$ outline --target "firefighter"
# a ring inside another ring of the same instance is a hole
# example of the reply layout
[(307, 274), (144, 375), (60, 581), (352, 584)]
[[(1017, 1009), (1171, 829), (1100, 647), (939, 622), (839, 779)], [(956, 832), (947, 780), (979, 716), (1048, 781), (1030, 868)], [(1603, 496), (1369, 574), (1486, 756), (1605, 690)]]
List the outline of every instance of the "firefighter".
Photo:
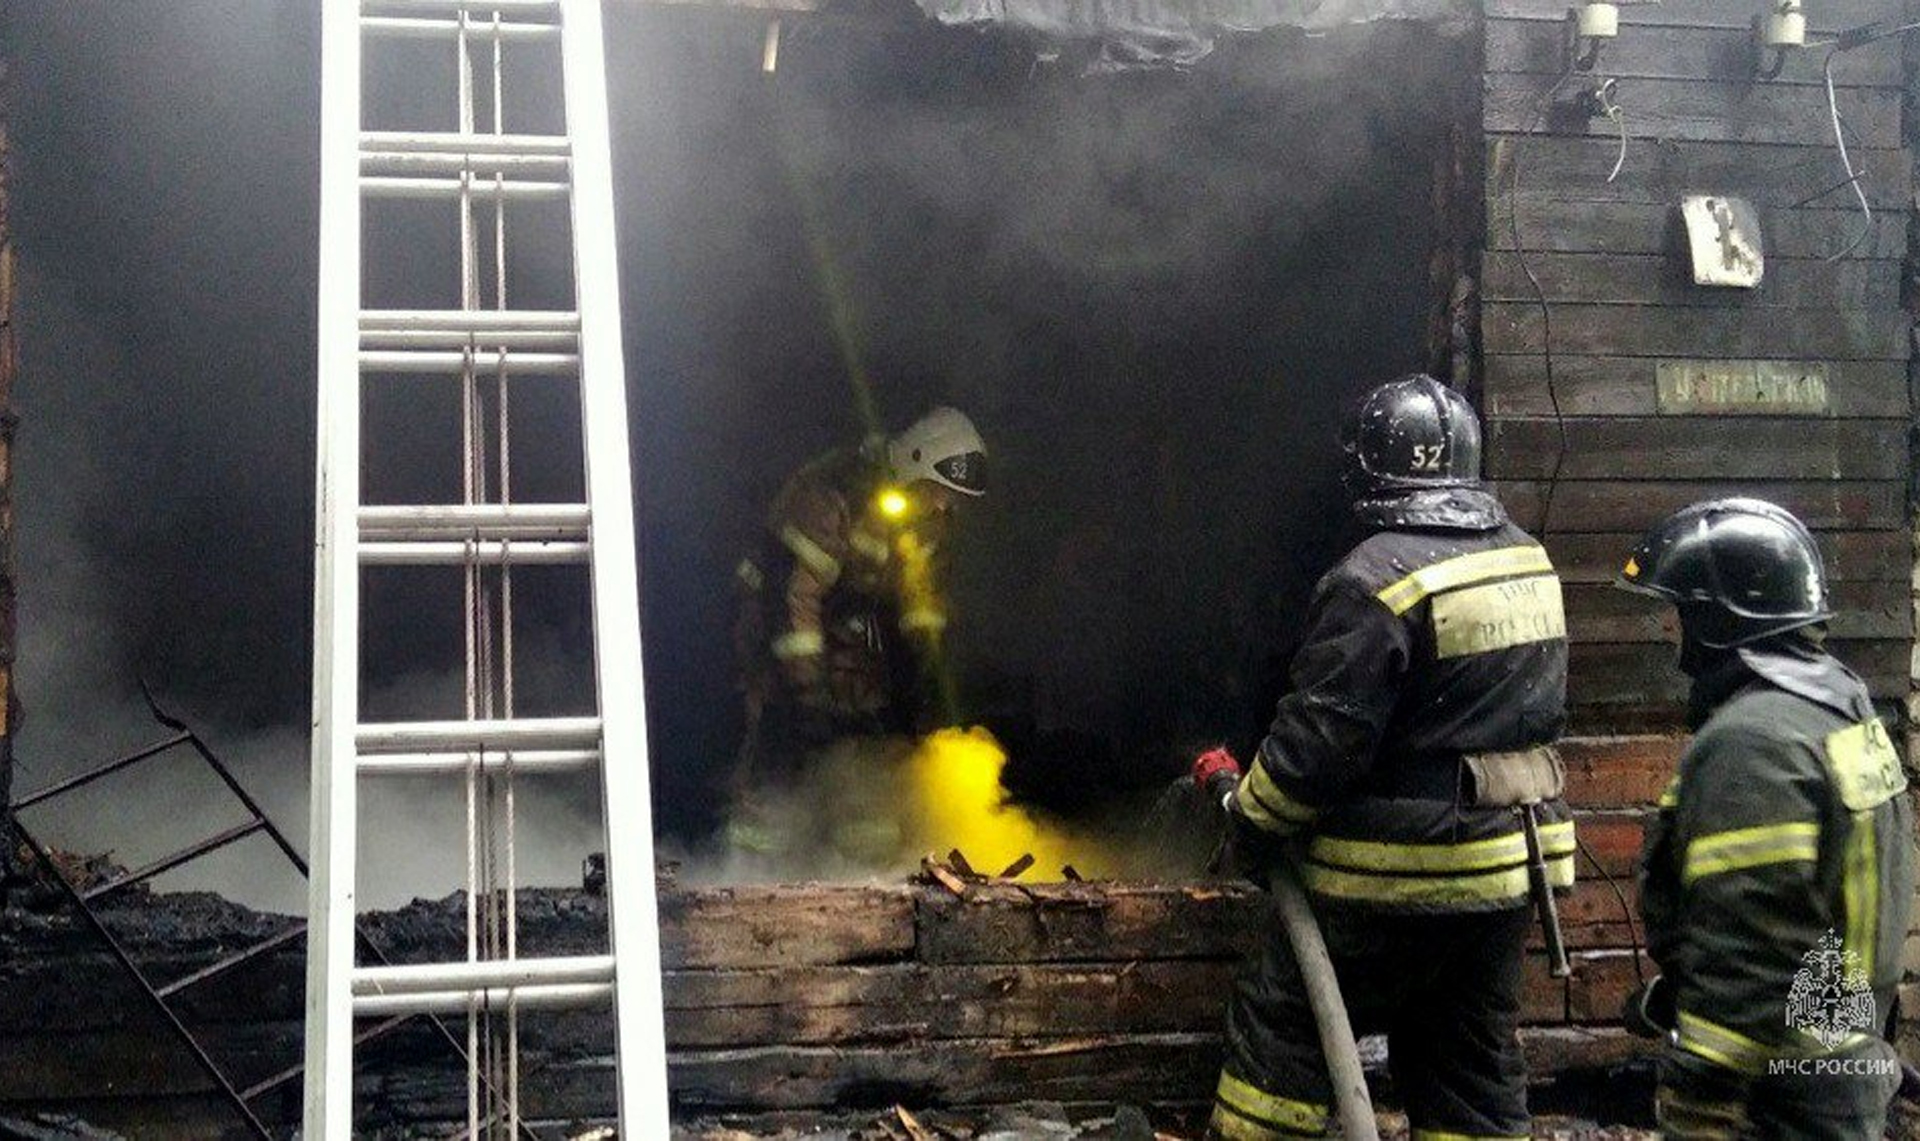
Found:
[(735, 644), (742, 666), (748, 732), (735, 779), (735, 794), (751, 796), (758, 785), (791, 776), (812, 752), (843, 738), (908, 733), (927, 726), (930, 659), (946, 626), (937, 566), (949, 517), (958, 502), (985, 494), (985, 444), (967, 415), (938, 406), (892, 439), (877, 439), (857, 450), (834, 450), (808, 463), (787, 480), (772, 504), (761, 550), (737, 568), (743, 598)]
[[(1305, 637), (1290, 666), (1291, 685), (1251, 766), (1226, 797), (1241, 863), (1292, 859), (1315, 905), (1355, 1028), (1388, 1034), (1391, 1071), (1418, 1140), (1527, 1137), (1524, 1064), (1517, 1032), (1531, 884), (1522, 812), (1533, 812), (1542, 840), (1546, 886), (1571, 887), (1574, 842), (1555, 742), (1563, 726), (1567, 651), (1560, 583), (1543, 548), (1513, 523), (1480, 478), (1481, 432), (1476, 416), (1457, 392), (1418, 374), (1383, 385), (1366, 397), (1342, 444), (1355, 515), (1368, 534), (1315, 588)], [(1331, 1108), (1329, 1080), (1297, 964), (1277, 931), (1245, 966), (1232, 994), (1227, 1023), (1228, 1056), (1218, 1082), (1209, 1136), (1226, 1141), (1324, 1136)]]
[(1889, 1019), (1914, 889), (1906, 771), (1859, 678), (1824, 649), (1824, 623), (1831, 617), (1821, 558), (1809, 531), (1785, 509), (1752, 499), (1724, 499), (1688, 506), (1648, 533), (1626, 563), (1619, 585), (1663, 599), (1678, 609), (1681, 669), (1691, 678), (1689, 721), (1695, 732), (1644, 841), (1640, 895), (1651, 954), (1664, 973), (1629, 1009), (1629, 1022), (1667, 1032), (1671, 1046), (1661, 1063), (1656, 1111), (1664, 1136), (1681, 1141), (1745, 1138), (1879, 1138), (1900, 1073), (1894, 1051), (1878, 1033)]

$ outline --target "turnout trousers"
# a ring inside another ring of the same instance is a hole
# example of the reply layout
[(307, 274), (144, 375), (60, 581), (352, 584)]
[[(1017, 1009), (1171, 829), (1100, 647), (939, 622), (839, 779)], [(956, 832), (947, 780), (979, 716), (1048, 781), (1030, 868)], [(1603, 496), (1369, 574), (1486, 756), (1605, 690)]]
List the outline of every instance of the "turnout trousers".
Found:
[(1884, 1135), (1889, 1108), (1900, 1084), (1899, 1057), (1887, 1042), (1875, 1040), (1841, 1056), (1790, 1063), (1805, 1071), (1762, 1075), (1743, 1080), (1724, 1073), (1714, 1073), (1670, 1059), (1663, 1062), (1655, 1115), (1663, 1137), (1671, 1141), (1862, 1141)]
[[(1321, 908), (1321, 925), (1356, 1035), (1385, 1032), (1389, 1044), (1391, 1077), (1410, 1117), (1413, 1141), (1477, 1141), (1529, 1137), (1525, 1066), (1518, 1034), (1524, 948), (1532, 913), (1523, 907), (1486, 912), (1408, 915)], [(1331, 1115), (1331, 1085), (1303, 980), (1285, 933), (1276, 926), (1240, 971), (1227, 1019), (1228, 1054), (1216, 1094), (1209, 1135), (1221, 1141), (1268, 1141), (1325, 1135)]]

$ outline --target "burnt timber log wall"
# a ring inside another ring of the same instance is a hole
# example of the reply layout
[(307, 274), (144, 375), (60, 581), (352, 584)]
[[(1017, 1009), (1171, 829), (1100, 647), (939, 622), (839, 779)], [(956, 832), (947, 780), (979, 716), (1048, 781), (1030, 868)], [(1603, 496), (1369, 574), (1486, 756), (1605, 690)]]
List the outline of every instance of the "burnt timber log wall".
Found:
[[(1619, 152), (1618, 128), (1604, 116), (1571, 127), (1546, 108), (1548, 94), (1566, 72), (1564, 1), (1486, 0), (1484, 104), (1485, 247), (1480, 271), (1481, 403), (1487, 420), (1488, 468), (1517, 517), (1544, 536), (1567, 581), (1576, 725), (1595, 730), (1674, 726), (1684, 686), (1652, 610), (1607, 588), (1634, 536), (1674, 507), (1713, 495), (1748, 492), (1790, 507), (1818, 530), (1832, 568), (1840, 611), (1831, 628), (1839, 652), (1890, 702), (1908, 698), (1913, 634), (1913, 550), (1908, 511), (1910, 401), (1907, 371), (1912, 320), (1901, 304), (1913, 170), (1903, 131), (1904, 64), (1897, 39), (1839, 55), (1833, 65), (1839, 103), (1876, 217), (1852, 256), (1828, 262), (1863, 226), (1835, 152), (1818, 48), (1792, 53), (1777, 80), (1755, 79), (1749, 48), (1756, 6), (1746, 0), (1688, 0), (1624, 9), (1619, 38), (1604, 45), (1594, 71), (1565, 81), (1561, 99), (1613, 78), (1629, 141), (1618, 178), (1606, 181)], [(1818, 362), (1829, 370), (1827, 407), (1813, 415), (1756, 415), (1744, 411), (1662, 407), (1655, 378), (1661, 361)], [(1766, 280), (1756, 291), (1692, 285), (1678, 208), (1685, 194), (1741, 195), (1759, 209), (1766, 248)], [(1911, 13), (1903, 0), (1839, 0), (1807, 6), (1813, 36)]]
[[(671, 1082), (677, 1117), (889, 1106), (975, 1106), (1034, 1100), (1173, 1106), (1205, 1103), (1220, 1059), (1220, 1026), (1233, 964), (1266, 922), (1263, 897), (1241, 886), (971, 885), (962, 898), (939, 886), (784, 886), (662, 891), (662, 916)], [(223, 1118), (206, 1082), (72, 916), (16, 913), (0, 924), (0, 1116), (33, 1108), (80, 1113), (101, 1126), (145, 1125), (166, 1136), (220, 1135)], [(1550, 981), (1536, 955), (1527, 992), (1528, 1047), (1537, 1076), (1620, 1063), (1637, 1048), (1609, 1025), (1632, 978), (1631, 960), (1606, 948), (1624, 942), (1618, 901), (1598, 882), (1581, 886), (1567, 910), (1577, 969), (1571, 982)], [(233, 986), (193, 997), (187, 1015), (244, 1083), (298, 1060), (303, 972), (298, 944), (259, 963)], [(108, 917), (155, 976), (174, 978), (293, 924), (200, 894), (129, 899)], [(357, 1076), (365, 1130), (399, 1132), (464, 1118), (464, 1073), (427, 1028), (418, 1024), (363, 1051)], [(609, 1110), (609, 1026), (604, 1015), (524, 1015), (529, 1110), (543, 1120), (592, 1120)], [(605, 938), (602, 900), (579, 892), (544, 891), (524, 895), (520, 933), (524, 953), (583, 953)], [(368, 918), (373, 936), (401, 959), (457, 952), (465, 924), (456, 898)], [(298, 1084), (260, 1104), (272, 1119), (290, 1126), (298, 1116)]]
[[(1591, 733), (1677, 729), (1685, 688), (1654, 611), (1609, 587), (1635, 535), (1677, 506), (1716, 494), (1753, 493), (1790, 507), (1818, 531), (1839, 609), (1831, 629), (1837, 652), (1866, 677), (1882, 703), (1910, 703), (1914, 686), (1915, 542), (1912, 520), (1912, 297), (1904, 291), (1914, 186), (1914, 126), (1904, 120), (1916, 78), (1896, 39), (1835, 56), (1835, 87), (1875, 222), (1866, 230), (1835, 151), (1818, 49), (1790, 53), (1777, 80), (1756, 79), (1749, 45), (1756, 6), (1741, 0), (1684, 0), (1624, 9), (1619, 38), (1604, 45), (1592, 75), (1568, 78), (1563, 96), (1614, 78), (1629, 141), (1617, 178), (1607, 179), (1620, 155), (1618, 127), (1604, 117), (1570, 129), (1542, 105), (1565, 73), (1565, 4), (1548, 0), (1485, 0), (1482, 126), (1484, 198), (1477, 375), (1467, 378), (1487, 419), (1488, 469), (1517, 518), (1543, 536), (1567, 585), (1575, 730)], [(1582, 838), (1609, 870), (1630, 870), (1648, 806), (1669, 778), (1683, 738), (1587, 736), (1565, 745)], [(1662, 361), (1816, 361), (1828, 369), (1827, 406), (1815, 416), (1662, 407), (1657, 377)], [(1694, 286), (1678, 213), (1685, 194), (1742, 195), (1759, 209), (1766, 248), (1766, 281), (1755, 291)], [(1839, 0), (1807, 6), (1811, 37), (1920, 13), (1906, 0)], [(1627, 930), (1588, 929), (1625, 959)], [(1920, 1025), (1906, 1024), (1902, 1044), (1909, 1058), (1920, 1057)], [(1909, 980), (1920, 970), (1920, 938), (1909, 936), (1905, 958)], [(1920, 987), (1903, 987), (1903, 1010), (1920, 1010)], [(1859, 234), (1852, 256), (1826, 260)]]

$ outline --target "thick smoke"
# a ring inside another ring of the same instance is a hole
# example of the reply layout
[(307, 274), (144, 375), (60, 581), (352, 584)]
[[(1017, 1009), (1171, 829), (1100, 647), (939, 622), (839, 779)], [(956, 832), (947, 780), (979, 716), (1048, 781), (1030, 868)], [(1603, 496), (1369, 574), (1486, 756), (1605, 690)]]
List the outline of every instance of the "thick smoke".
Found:
[[(988, 725), (1012, 755), (1007, 783), (1045, 805), (1072, 807), (1165, 778), (1186, 746), (1249, 733), (1271, 701), (1278, 653), (1341, 523), (1330, 458), (1334, 414), (1350, 393), (1424, 359), (1429, 168), (1446, 126), (1458, 45), (1413, 27), (1231, 40), (1188, 73), (1086, 77), (1074, 58), (1043, 64), (1028, 43), (923, 25), (790, 24), (775, 77), (758, 73), (761, 27), (704, 13), (615, 5), (609, 11), (625, 318), (632, 385), (655, 785), (661, 825), (695, 843), (714, 820), (736, 740), (728, 582), (778, 481), (813, 452), (859, 437), (853, 377), (864, 378), (891, 427), (941, 400), (967, 408), (989, 435), (997, 487), (961, 521), (950, 632), (968, 721)], [(18, 465), (23, 790), (153, 738), (133, 681), (142, 675), (204, 731), (304, 847), (310, 606), (318, 48), (312, 5), (27, 0), (5, 6), (0, 46), (14, 67), (15, 222), (24, 263)], [(370, 584), (367, 716), (405, 716), (415, 698), (457, 701), (458, 623), (443, 583)], [(416, 783), (366, 798), (372, 904), (451, 890), (464, 874), (458, 787)], [(225, 825), (199, 787), (159, 774), (45, 824), (50, 839), (136, 861)], [(449, 486), (454, 425), (445, 399), (370, 395), (369, 418), (395, 413), (367, 478), (395, 502), (420, 501)], [(580, 701), (583, 622), (577, 585), (522, 600), (525, 707), (567, 711)], [(385, 267), (369, 271), (369, 304), (449, 304), (456, 275), (448, 224), (404, 240), (405, 220), (369, 218)], [(568, 786), (523, 813), (522, 868), (530, 880), (566, 881), (598, 840), (598, 803)], [(417, 55), (371, 68), (370, 107), (405, 126), (450, 128), (453, 69)], [(516, 420), (516, 469), (525, 495), (564, 497), (578, 429), (555, 404), (529, 395)], [(509, 298), (517, 305), (566, 303), (558, 246), (515, 237)], [(508, 129), (551, 129), (556, 97), (513, 65)], [(298, 896), (253, 880), (262, 860), (235, 856), (203, 882), (291, 907)], [(442, 83), (429, 97), (398, 92), (400, 77)]]

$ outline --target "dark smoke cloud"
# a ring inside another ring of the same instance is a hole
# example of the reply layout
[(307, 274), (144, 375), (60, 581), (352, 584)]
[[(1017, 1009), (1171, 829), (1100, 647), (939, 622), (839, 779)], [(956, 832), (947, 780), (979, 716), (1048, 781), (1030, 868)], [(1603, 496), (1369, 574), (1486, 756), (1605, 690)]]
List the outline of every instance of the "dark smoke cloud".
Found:
[[(1407, 26), (1310, 38), (1282, 32), (1229, 41), (1189, 73), (1084, 77), (1073, 59), (1038, 64), (1030, 44), (921, 25), (790, 25), (775, 78), (759, 75), (760, 25), (696, 12), (614, 7), (609, 13), (625, 309), (633, 396), (655, 779), (663, 826), (694, 836), (710, 818), (735, 735), (726, 583), (781, 476), (816, 450), (857, 438), (848, 345), (894, 427), (937, 400), (966, 407), (989, 434), (999, 486), (964, 522), (955, 590), (955, 653), (967, 702), (1016, 752), (1009, 779), (1054, 802), (1145, 780), (1189, 740), (1249, 732), (1271, 700), (1276, 655), (1341, 522), (1329, 456), (1334, 412), (1351, 392), (1424, 359), (1428, 169), (1443, 132), (1458, 45)], [(15, 220), (25, 268), (19, 481), (24, 788), (153, 736), (132, 684), (144, 674), (232, 754), (288, 827), (304, 839), (310, 605), (318, 27), (309, 3), (12, 1), (0, 16), (0, 49), (14, 66)], [(418, 618), (443, 606), (441, 585), (368, 586), (386, 608), (369, 623), (368, 715), (400, 716), (412, 695), (453, 700), (458, 625)], [(465, 809), (451, 789), (411, 788), (369, 819), (368, 834), (392, 837), (390, 895), (447, 891), (462, 873), (457, 849), (434, 858), (400, 822), (446, 837)], [(447, 407), (425, 397), (399, 420), (367, 478), (397, 502), (445, 488), (452, 466)], [(579, 701), (580, 598), (564, 591), (525, 612), (526, 700), (557, 711)], [(145, 810), (200, 832), (199, 799), (156, 778), (111, 804), (58, 822), (73, 847), (165, 846)], [(454, 281), (448, 227), (396, 244), (405, 220), (369, 218), (389, 262), (368, 274), (370, 303), (413, 303)], [(451, 68), (415, 56), (372, 68), (370, 106), (410, 126), (451, 126)], [(560, 496), (575, 427), (555, 402), (529, 396), (516, 427), (524, 491)], [(598, 809), (581, 789), (561, 789), (527, 857), (538, 877), (563, 881), (596, 838)], [(516, 238), (509, 297), (536, 305), (567, 289), (554, 247)], [(510, 128), (551, 126), (554, 93), (510, 76)], [(399, 91), (400, 77), (445, 81), (433, 99)]]

